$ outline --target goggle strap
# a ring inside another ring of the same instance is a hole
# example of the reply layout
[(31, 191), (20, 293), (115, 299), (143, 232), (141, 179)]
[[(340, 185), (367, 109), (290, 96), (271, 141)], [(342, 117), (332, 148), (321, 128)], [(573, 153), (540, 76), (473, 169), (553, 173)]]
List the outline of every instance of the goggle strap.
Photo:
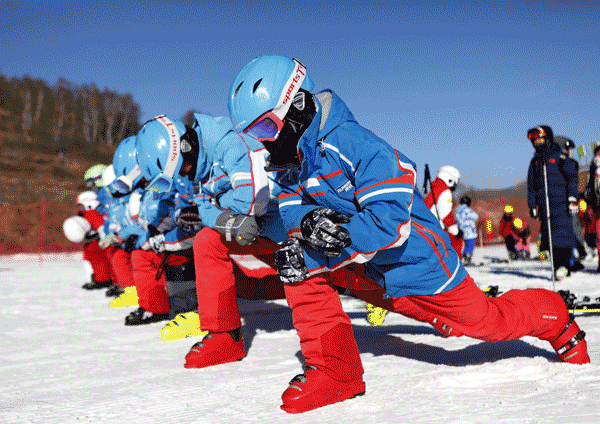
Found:
[(131, 184), (130, 183), (131, 187), (138, 176), (141, 175), (141, 170), (138, 164), (127, 174), (126, 178)]
[(293, 59), (296, 65), (293, 71), (289, 77), (286, 83), (276, 106), (272, 111), (279, 119), (283, 121), (291, 105), (296, 94), (299, 90), (306, 76), (306, 68), (301, 62), (296, 59)]
[(155, 119), (159, 122), (165, 127), (169, 136), (169, 156), (163, 172), (168, 177), (172, 178), (175, 172), (180, 155), (180, 138), (178, 130), (174, 123), (165, 116), (160, 116)]

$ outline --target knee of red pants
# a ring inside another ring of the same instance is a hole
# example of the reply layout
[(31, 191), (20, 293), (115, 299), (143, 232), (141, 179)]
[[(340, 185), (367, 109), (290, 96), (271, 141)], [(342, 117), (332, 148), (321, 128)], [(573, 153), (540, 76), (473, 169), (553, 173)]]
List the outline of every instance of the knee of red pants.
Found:
[(166, 290), (166, 278), (163, 272), (159, 272), (164, 258), (151, 250), (147, 251), (141, 250), (133, 250), (131, 257), (133, 272), (133, 280), (135, 284), (138, 297), (138, 305), (144, 309), (153, 313), (169, 313), (170, 307)]
[(131, 255), (120, 248), (113, 249), (111, 256), (111, 263), (116, 279), (116, 283), (123, 288), (134, 285), (133, 280), (131, 264)]
[(230, 252), (229, 245), (225, 244), (223, 236), (216, 231), (207, 227), (205, 227), (198, 232), (194, 238), (193, 250), (194, 258), (203, 257), (212, 257), (216, 256), (222, 258), (226, 257)]
[(307, 364), (317, 366), (337, 381), (349, 381), (359, 377), (364, 373), (357, 344), (354, 337), (350, 320), (343, 310), (338, 294), (328, 282), (322, 276), (298, 283), (284, 285), (286, 298), (292, 311), (294, 326), (299, 334), (301, 349)]
[(84, 259), (88, 261), (91, 265), (93, 270), (95, 280), (101, 282), (111, 280), (111, 270), (109, 262), (103, 250), (99, 247), (98, 243), (94, 241), (84, 246)]

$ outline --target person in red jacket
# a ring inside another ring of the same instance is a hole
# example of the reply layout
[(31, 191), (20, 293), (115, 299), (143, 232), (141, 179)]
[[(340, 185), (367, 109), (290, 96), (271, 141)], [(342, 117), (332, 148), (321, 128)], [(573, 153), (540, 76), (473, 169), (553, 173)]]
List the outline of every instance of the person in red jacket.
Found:
[(514, 247), (516, 254), (516, 259), (530, 259), (530, 250), (529, 246), (531, 239), (531, 231), (527, 222), (519, 218), (514, 218), (512, 225), (512, 236), (515, 241)]
[(499, 224), (499, 232), (500, 236), (504, 238), (505, 243), (508, 253), (510, 259), (517, 259), (518, 255), (515, 247), (516, 241), (513, 235), (514, 231), (513, 226), (515, 219), (513, 215), (514, 208), (510, 205), (506, 205), (504, 208), (504, 213), (502, 218)]
[(450, 236), (452, 246), (462, 260), (463, 238), (462, 232), (458, 227), (453, 211), (452, 192), (455, 190), (460, 178), (460, 173), (455, 167), (447, 165), (441, 167), (438, 171), (437, 177), (431, 184), (431, 190), (424, 199), (427, 206), (438, 219), (442, 227)]
[(597, 240), (596, 217), (593, 210), (589, 208), (584, 198), (583, 194), (580, 194), (579, 205), (579, 210), (578, 214), (582, 229), (583, 229), (584, 237), (585, 242), (589, 249), (589, 253), (593, 256), (597, 256)]
[(82, 289), (91, 290), (106, 288), (112, 288), (113, 284), (111, 268), (109, 260), (106, 255), (104, 250), (99, 247), (97, 235), (104, 223), (103, 215), (96, 209), (101, 203), (96, 199), (96, 194), (92, 191), (84, 191), (76, 199), (76, 204), (80, 206), (80, 211), (78, 214), (86, 219), (89, 223), (96, 236), (87, 239), (84, 245), (84, 260), (90, 263), (92, 270), (92, 277), (90, 282), (83, 284)]

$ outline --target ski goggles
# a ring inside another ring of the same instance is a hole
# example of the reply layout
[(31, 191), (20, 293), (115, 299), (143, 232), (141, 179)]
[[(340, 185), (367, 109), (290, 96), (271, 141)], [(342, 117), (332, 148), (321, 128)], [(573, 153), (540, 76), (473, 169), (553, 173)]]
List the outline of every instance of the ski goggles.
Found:
[(102, 180), (102, 173), (101, 175), (85, 180), (86, 187), (88, 188), (92, 188), (96, 186), (97, 186), (97, 182)]
[(532, 141), (538, 138), (547, 137), (547, 135), (545, 131), (540, 127), (535, 127), (537, 128), (530, 129), (527, 134), (528, 139)]
[(243, 131), (260, 142), (273, 141), (279, 136), (284, 124), (283, 120), (272, 111), (269, 111), (262, 115)]
[(181, 142), (178, 130), (174, 124), (166, 116), (162, 115), (155, 118), (158, 121), (164, 126), (169, 136), (169, 155), (167, 162), (163, 171), (151, 180), (146, 187), (146, 190), (158, 193), (163, 193), (172, 191), (174, 184), (174, 176), (181, 154)]
[(265, 113), (251, 123), (243, 132), (247, 134), (261, 142), (269, 141), (273, 141), (279, 136), (284, 124), (284, 119), (294, 99), (306, 77), (306, 69), (302, 63), (294, 58), (295, 66), (285, 85), (278, 101), (274, 109)]
[(140, 176), (141, 170), (137, 164), (126, 176), (121, 176), (116, 179), (109, 185), (109, 189), (112, 194), (118, 193), (123, 195), (128, 193), (133, 190), (133, 182)]

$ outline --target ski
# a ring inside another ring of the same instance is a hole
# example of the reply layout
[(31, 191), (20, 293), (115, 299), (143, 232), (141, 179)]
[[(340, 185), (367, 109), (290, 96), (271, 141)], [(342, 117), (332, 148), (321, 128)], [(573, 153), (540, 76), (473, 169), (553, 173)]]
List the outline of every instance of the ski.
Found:
[(496, 286), (489, 286), (485, 288), (482, 289), (487, 298), (488, 297), (494, 298), (497, 297), (504, 292), (500, 291), (499, 290), (499, 286), (495, 285)]
[(564, 299), (568, 309), (571, 313), (576, 314), (596, 314), (600, 313), (600, 297), (593, 299), (589, 296), (582, 296), (580, 297), (573, 293), (568, 290), (559, 290), (558, 292)]

